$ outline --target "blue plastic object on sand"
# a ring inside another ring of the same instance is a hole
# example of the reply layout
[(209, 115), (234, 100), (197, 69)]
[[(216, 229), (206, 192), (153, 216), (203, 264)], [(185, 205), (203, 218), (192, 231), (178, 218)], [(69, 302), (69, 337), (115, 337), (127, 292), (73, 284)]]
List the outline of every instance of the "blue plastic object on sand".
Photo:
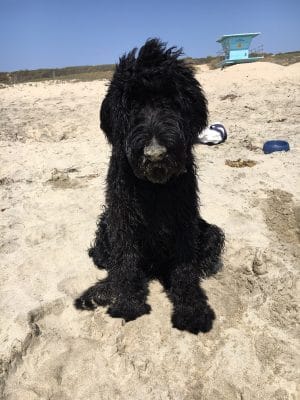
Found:
[(275, 152), (285, 151), (289, 151), (290, 149), (289, 143), (287, 141), (279, 140), (272, 140), (264, 143), (263, 148), (263, 150), (265, 154), (269, 154)]

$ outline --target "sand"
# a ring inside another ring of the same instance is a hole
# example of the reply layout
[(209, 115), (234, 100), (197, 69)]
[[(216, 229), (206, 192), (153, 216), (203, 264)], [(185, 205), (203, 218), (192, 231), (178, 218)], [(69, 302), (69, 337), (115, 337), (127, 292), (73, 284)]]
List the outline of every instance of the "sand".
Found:
[[(221, 121), (228, 130), (228, 142), (212, 147), (197, 145), (195, 151), (199, 168), (199, 183), (201, 195), (201, 213), (209, 222), (219, 224), (225, 231), (227, 236), (223, 271), (202, 283), (217, 317), (212, 330), (206, 334), (193, 335), (173, 329), (170, 322), (171, 306), (157, 281), (151, 284), (149, 301), (153, 313), (126, 324), (120, 319), (111, 319), (102, 307), (93, 312), (75, 310), (72, 304), (75, 297), (106, 273), (94, 267), (86, 251), (94, 235), (96, 219), (104, 203), (104, 185), (110, 149), (99, 129), (98, 110), (106, 90), (106, 81), (82, 82), (50, 82), (21, 84), (0, 89), (0, 217), (0, 266), (1, 270), (0, 291), (0, 371), (1, 377), (0, 398), (7, 400), (279, 400), (299, 399), (296, 385), (299, 378), (299, 315), (297, 307), (297, 275), (299, 270), (300, 198), (299, 165), (300, 142), (299, 93), (300, 63), (286, 67), (268, 63), (257, 63), (230, 67), (224, 71), (199, 68), (197, 76), (202, 83), (208, 97), (211, 122)], [(290, 152), (264, 155), (261, 149), (265, 139), (287, 139), (291, 147)], [(239, 159), (247, 163), (231, 163)]]

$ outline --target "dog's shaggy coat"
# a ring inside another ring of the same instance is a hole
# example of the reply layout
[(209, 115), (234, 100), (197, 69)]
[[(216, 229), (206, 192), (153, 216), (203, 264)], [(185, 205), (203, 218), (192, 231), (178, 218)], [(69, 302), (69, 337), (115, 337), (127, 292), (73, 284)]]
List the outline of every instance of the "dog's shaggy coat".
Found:
[(156, 39), (149, 39), (137, 54), (136, 49), (121, 57), (102, 105), (100, 115), (101, 127), (112, 147), (112, 151), (107, 178), (106, 207), (99, 219), (95, 242), (89, 253), (97, 267), (108, 270), (107, 278), (95, 284), (76, 300), (76, 307), (84, 309), (94, 309), (97, 305), (108, 306), (108, 313), (113, 317), (120, 317), (128, 321), (150, 312), (150, 306), (146, 303), (149, 279), (159, 279), (173, 304), (172, 322), (174, 327), (196, 333), (211, 330), (214, 314), (207, 302), (207, 297), (199, 285), (201, 279), (218, 271), (224, 239), (223, 233), (219, 228), (204, 221), (199, 215), (198, 204), (196, 170), (192, 149), (198, 134), (207, 124), (207, 103), (200, 85), (194, 77), (192, 68), (179, 58), (181, 51), (174, 48), (167, 49), (165, 44)]

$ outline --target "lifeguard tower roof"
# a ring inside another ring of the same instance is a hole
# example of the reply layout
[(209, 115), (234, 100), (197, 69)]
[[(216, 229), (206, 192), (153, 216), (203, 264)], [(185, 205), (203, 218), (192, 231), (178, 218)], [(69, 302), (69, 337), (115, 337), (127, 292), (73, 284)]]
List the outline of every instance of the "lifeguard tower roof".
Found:
[(216, 41), (222, 45), (225, 57), (225, 59), (219, 64), (223, 67), (227, 65), (230, 65), (238, 63), (253, 62), (264, 57), (249, 57), (249, 49), (252, 39), (260, 34), (260, 31), (255, 33), (242, 33), (238, 34), (224, 35)]
[(251, 40), (255, 37), (261, 34), (261, 32), (258, 32), (254, 33), (244, 33), (236, 34), (224, 35), (219, 39), (216, 41), (221, 43), (224, 39), (228, 38), (239, 37), (247, 36), (251, 36)]

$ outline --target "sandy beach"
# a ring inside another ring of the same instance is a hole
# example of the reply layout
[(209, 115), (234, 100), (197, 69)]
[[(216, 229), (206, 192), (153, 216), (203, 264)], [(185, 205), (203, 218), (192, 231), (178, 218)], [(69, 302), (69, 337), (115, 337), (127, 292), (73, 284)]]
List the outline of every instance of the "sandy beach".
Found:
[[(205, 91), (209, 102), (210, 122), (222, 122), (228, 130), (228, 141), (218, 146), (196, 145), (194, 151), (197, 159), (202, 217), (223, 228), (226, 234), (226, 245), (223, 271), (202, 283), (217, 317), (212, 330), (206, 334), (194, 335), (171, 328), (171, 305), (158, 282), (151, 283), (149, 302), (153, 312), (129, 323), (109, 317), (101, 306), (93, 312), (75, 310), (73, 300), (95, 281), (105, 276), (105, 272), (97, 270), (86, 252), (94, 236), (97, 218), (104, 204), (105, 178), (111, 150), (99, 128), (99, 107), (107, 88), (107, 81), (79, 82), (45, 82), (21, 84), (0, 88), (0, 273), (0, 400), (296, 400), (300, 398), (299, 375), (300, 354), (299, 339), (299, 305), (300, 207), (300, 63), (286, 66), (263, 62), (235, 66), (222, 70), (210, 70), (204, 66), (197, 67), (197, 76)], [(284, 139), (290, 142), (290, 152), (265, 155), (262, 151), (263, 142), (272, 139)], [(252, 160), (251, 166), (235, 167), (229, 161)]]

